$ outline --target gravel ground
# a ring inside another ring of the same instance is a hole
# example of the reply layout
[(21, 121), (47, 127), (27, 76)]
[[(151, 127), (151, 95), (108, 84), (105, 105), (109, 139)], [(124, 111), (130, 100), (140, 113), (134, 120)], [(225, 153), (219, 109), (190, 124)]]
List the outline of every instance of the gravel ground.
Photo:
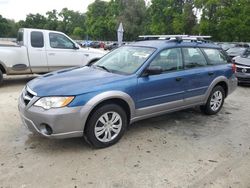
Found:
[(214, 187), (233, 188), (237, 187), (250, 188), (250, 87), (239, 87), (233, 94), (228, 97), (222, 110), (217, 116), (205, 116), (197, 109), (191, 109), (141, 121), (131, 125), (119, 143), (109, 148), (96, 150), (91, 148), (80, 138), (61, 140), (50, 140), (32, 134), (22, 126), (17, 107), (17, 98), (24, 85), (33, 77), (21, 76), (8, 78), (0, 89), (0, 187), (73, 187), (106, 187), (123, 188), (156, 187)]

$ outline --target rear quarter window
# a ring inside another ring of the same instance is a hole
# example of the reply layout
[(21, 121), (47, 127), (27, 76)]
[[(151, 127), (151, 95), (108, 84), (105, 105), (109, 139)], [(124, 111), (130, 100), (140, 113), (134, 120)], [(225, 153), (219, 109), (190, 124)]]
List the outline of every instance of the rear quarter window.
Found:
[(203, 50), (207, 57), (209, 61), (208, 63), (211, 65), (226, 64), (228, 61), (228, 59), (220, 50), (216, 49), (203, 49)]
[(42, 32), (32, 31), (31, 34), (31, 46), (35, 48), (43, 48), (44, 46), (44, 41), (43, 34)]

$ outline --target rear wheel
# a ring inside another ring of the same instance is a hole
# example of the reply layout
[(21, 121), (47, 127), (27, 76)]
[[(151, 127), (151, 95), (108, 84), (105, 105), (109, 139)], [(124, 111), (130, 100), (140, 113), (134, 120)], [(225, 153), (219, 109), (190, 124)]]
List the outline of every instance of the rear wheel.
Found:
[(221, 109), (224, 103), (225, 96), (225, 92), (224, 88), (220, 86), (216, 86), (212, 91), (207, 101), (206, 105), (202, 106), (201, 105), (201, 109), (205, 114), (212, 115), (213, 115), (219, 112)]
[(85, 133), (85, 137), (89, 143), (93, 146), (97, 148), (102, 148), (110, 146), (114, 144), (119, 141), (119, 140), (125, 132), (127, 124), (127, 116), (124, 110), (119, 106), (115, 104), (107, 104), (100, 107), (93, 112), (89, 120), (86, 125)]
[(0, 85), (2, 85), (3, 81), (3, 74), (1, 70), (0, 71)]

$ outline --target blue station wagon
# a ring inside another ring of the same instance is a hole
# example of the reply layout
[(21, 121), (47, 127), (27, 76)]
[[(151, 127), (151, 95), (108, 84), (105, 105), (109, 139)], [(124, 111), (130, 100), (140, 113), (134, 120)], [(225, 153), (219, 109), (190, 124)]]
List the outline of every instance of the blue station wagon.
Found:
[(237, 85), (237, 79), (235, 76), (235, 66), (220, 47), (212, 43), (201, 40), (191, 36), (187, 37), (181, 37), (177, 36), (164, 40), (148, 40), (137, 42), (124, 46), (112, 51), (95, 63), (91, 65), (63, 70), (46, 74), (31, 81), (25, 86), (19, 99), (19, 110), (23, 123), (30, 130), (46, 137), (53, 138), (83, 137), (93, 146), (99, 148), (111, 146), (117, 142), (125, 132), (127, 125), (139, 120), (156, 116), (171, 112), (196, 106), (200, 106), (201, 110), (206, 114), (211, 115), (218, 113), (221, 109), (225, 99), (230, 93), (234, 91)]

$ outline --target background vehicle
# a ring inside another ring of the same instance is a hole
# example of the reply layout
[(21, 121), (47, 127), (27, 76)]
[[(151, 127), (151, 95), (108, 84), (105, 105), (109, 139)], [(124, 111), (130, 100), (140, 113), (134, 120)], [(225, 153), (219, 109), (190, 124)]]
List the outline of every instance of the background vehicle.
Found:
[[(116, 42), (108, 44), (107, 43), (104, 47), (104, 50), (111, 50), (115, 49), (119, 47), (119, 44)], [(125, 45), (125, 43), (122, 43), (122, 45)]]
[(3, 74), (12, 75), (23, 74), (40, 73), (44, 73), (64, 68), (77, 66), (81, 66), (95, 61), (102, 57), (106, 53), (103, 51), (89, 48), (83, 49), (69, 37), (63, 33), (55, 31), (32, 29), (24, 29), (19, 29), (16, 45), (8, 45), (0, 46), (0, 84), (3, 80)]
[(239, 84), (250, 84), (250, 48), (247, 48), (244, 53), (240, 56), (233, 58), (233, 60), (237, 68), (236, 71), (236, 75), (238, 79)]
[(246, 49), (246, 47), (234, 47), (230, 48), (226, 51), (229, 57), (233, 58), (237, 56), (241, 56), (244, 52)]
[(91, 43), (90, 42), (90, 47), (95, 48), (100, 48), (101, 47), (100, 42), (96, 41), (95, 41)]
[(219, 44), (223, 50), (227, 51), (229, 49), (235, 47), (236, 44), (228, 43), (219, 43)]
[[(19, 109), (23, 121), (31, 131), (37, 132), (46, 137), (63, 138), (84, 136), (94, 147), (107, 147), (117, 142), (122, 136), (126, 129), (127, 124), (143, 119), (195, 106), (201, 106), (202, 111), (209, 115), (217, 114), (221, 109), (225, 99), (230, 93), (234, 91), (237, 85), (237, 80), (234, 73), (235, 69), (231, 62), (220, 47), (211, 43), (195, 40), (195, 36), (187, 39), (178, 37), (165, 40), (143, 41), (121, 47), (111, 52), (92, 65), (83, 67), (54, 72), (36, 79), (28, 83), (19, 100)], [(65, 77), (70, 79), (65, 80)]]

